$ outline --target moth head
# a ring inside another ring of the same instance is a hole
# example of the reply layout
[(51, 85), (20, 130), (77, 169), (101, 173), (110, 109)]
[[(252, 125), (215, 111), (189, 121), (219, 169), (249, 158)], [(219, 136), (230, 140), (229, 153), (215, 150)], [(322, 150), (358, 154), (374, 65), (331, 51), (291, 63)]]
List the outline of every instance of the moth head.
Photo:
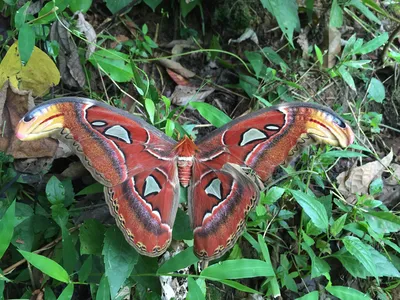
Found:
[(23, 141), (30, 141), (52, 136), (54, 134), (58, 133), (64, 126), (64, 115), (58, 110), (57, 105), (42, 105), (33, 109), (26, 114), (19, 122), (16, 128), (16, 134), (17, 138)]
[(340, 117), (332, 111), (324, 110), (313, 110), (307, 123), (307, 134), (312, 137), (315, 141), (335, 146), (339, 146), (343, 148), (348, 146), (353, 143), (354, 139), (354, 134), (350, 126)]

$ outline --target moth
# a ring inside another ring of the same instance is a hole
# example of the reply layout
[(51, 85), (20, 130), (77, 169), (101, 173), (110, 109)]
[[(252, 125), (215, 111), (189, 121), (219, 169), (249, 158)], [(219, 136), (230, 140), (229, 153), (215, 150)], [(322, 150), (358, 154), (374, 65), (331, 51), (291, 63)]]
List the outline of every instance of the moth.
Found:
[(97, 181), (104, 185), (104, 194), (112, 215), (127, 241), (141, 254), (153, 257), (161, 255), (171, 243), (172, 230), (179, 203), (179, 186), (188, 187), (188, 210), (194, 234), (194, 252), (202, 260), (215, 260), (232, 248), (245, 228), (246, 217), (256, 205), (260, 197), (260, 190), (251, 178), (234, 165), (252, 169), (262, 181), (266, 181), (278, 166), (291, 158), (302, 144), (314, 142), (346, 147), (353, 142), (354, 136), (352, 129), (331, 109), (316, 104), (302, 103), (288, 103), (260, 110), (236, 119), (196, 142), (186, 136), (177, 142), (143, 120), (124, 111), (94, 100), (83, 98), (68, 97), (47, 101), (28, 112), (20, 121), (16, 130), (16, 136), (23, 141), (35, 140), (47, 137), (58, 139), (69, 145)]

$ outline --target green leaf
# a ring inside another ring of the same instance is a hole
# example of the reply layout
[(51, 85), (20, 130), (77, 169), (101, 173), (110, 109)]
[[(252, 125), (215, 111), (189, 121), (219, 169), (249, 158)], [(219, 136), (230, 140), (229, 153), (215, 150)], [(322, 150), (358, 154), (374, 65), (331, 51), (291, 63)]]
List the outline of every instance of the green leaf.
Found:
[(29, 24), (25, 23), (20, 29), (18, 37), (18, 49), (20, 56), (21, 64), (26, 65), (30, 58), (32, 54), (35, 44), (35, 32)]
[(385, 32), (380, 35), (369, 41), (362, 46), (357, 50), (357, 54), (366, 54), (371, 52), (377, 49), (385, 44), (388, 40), (389, 36), (387, 32)]
[(328, 263), (324, 260), (315, 255), (315, 254), (311, 248), (307, 244), (303, 242), (301, 245), (303, 249), (307, 252), (311, 259), (312, 264), (311, 267), (311, 278), (315, 278), (320, 276), (326, 273), (329, 273), (330, 269), (330, 267)]
[(381, 23), (381, 21), (370, 11), (368, 7), (363, 4), (360, 0), (351, 0), (348, 5), (353, 6), (356, 8), (365, 16), (370, 20), (380, 25)]
[(151, 124), (154, 124), (155, 111), (156, 109), (154, 103), (151, 99), (147, 98), (145, 98), (145, 107), (150, 120)]
[(266, 204), (270, 205), (274, 203), (279, 199), (281, 198), (285, 191), (285, 189), (280, 187), (275, 186), (271, 188), (270, 188), (267, 193), (266, 196), (261, 199), (261, 204)]
[(99, 285), (99, 287), (96, 294), (96, 300), (106, 300), (110, 299), (111, 295), (110, 294), (110, 289), (109, 284), (107, 278), (105, 274), (102, 275)]
[(338, 71), (341, 76), (343, 79), (349, 86), (352, 90), (356, 91), (356, 89), (353, 77), (351, 75), (348, 71), (347, 67), (343, 65), (339, 67)]
[(112, 14), (115, 14), (134, 1), (132, 0), (105, 0), (107, 8), (111, 11)]
[(345, 247), (342, 248), (331, 256), (339, 260), (346, 270), (354, 277), (365, 279), (366, 277), (370, 275), (361, 263), (352, 255), (347, 251)]
[(51, 204), (59, 204), (64, 202), (65, 196), (65, 191), (64, 187), (60, 181), (54, 176), (52, 176), (48, 182), (46, 186), (46, 194), (47, 198)]
[(347, 213), (343, 215), (336, 220), (335, 221), (332, 226), (330, 230), (331, 230), (331, 234), (335, 237), (341, 232), (345, 224), (347, 216)]
[(180, 208), (178, 208), (178, 209), (172, 232), (174, 241), (175, 240), (192, 240), (193, 238), (193, 231), (190, 224), (190, 219), (187, 213), (186, 213)]
[(351, 151), (343, 150), (333, 150), (324, 153), (320, 156), (321, 160), (323, 158), (346, 158), (363, 157), (367, 157), (367, 155), (360, 153)]
[(318, 291), (314, 291), (312, 292), (311, 292), (301, 297), (294, 299), (297, 300), (318, 300), (319, 298), (319, 293)]
[[(93, 266), (93, 260), (92, 255), (89, 255), (82, 265), (78, 273), (78, 277), (80, 282), (85, 282), (88, 278), (91, 273)], [(108, 291), (109, 293), (109, 290)]]
[(188, 282), (188, 290), (187, 299), (192, 300), (201, 300), (205, 299), (205, 295), (202, 293), (201, 289), (196, 282), (192, 277), (189, 277), (187, 278)]
[(256, 94), (258, 87), (260, 83), (259, 82), (256, 78), (249, 76), (245, 76), (247, 75), (240, 74), (239, 77), (239, 86), (245, 91), (247, 95), (251, 98)]
[(54, 261), (44, 256), (20, 250), (18, 250), (21, 254), (28, 262), (41, 271), (51, 277), (57, 280), (65, 283), (69, 283), (70, 281), (67, 271), (64, 268)]
[(77, 196), (86, 195), (94, 194), (99, 193), (103, 193), (104, 189), (104, 186), (99, 183), (96, 182), (96, 183), (90, 185), (84, 188), (76, 194)]
[(200, 1), (198, 0), (190, 1), (188, 2), (184, 0), (181, 0), (180, 3), (180, 5), (181, 13), (184, 18), (198, 5), (200, 6)]
[(280, 66), (280, 67), (284, 73), (289, 69), (290, 69), (289, 67), (283, 59), (282, 59), (278, 53), (271, 48), (269, 47), (264, 47), (262, 50), (267, 59), (274, 64)]
[(296, 200), (303, 209), (305, 213), (309, 216), (314, 225), (325, 232), (327, 231), (329, 222), (328, 221), (328, 216), (325, 207), (321, 203), (310, 196), (306, 194), (299, 191), (291, 190), (290, 191)]
[(298, 8), (296, 0), (286, 0), (283, 6), (281, 0), (261, 0), (262, 5), (276, 18), (279, 26), (282, 31), (285, 35), (292, 47), (294, 47), (293, 40), (293, 34), (294, 30), (299, 31), (300, 29), (300, 23), (298, 15)]
[(220, 282), (225, 285), (247, 293), (255, 294), (259, 294), (260, 292), (246, 286), (235, 281), (231, 280), (224, 279), (219, 281)]
[(352, 255), (358, 259), (358, 260), (372, 276), (374, 276), (377, 280), (379, 282), (376, 266), (375, 265), (371, 255), (366, 246), (361, 240), (356, 237), (350, 236), (346, 236), (343, 240), (343, 242), (346, 248)]
[[(259, 234), (257, 235), (258, 239), (258, 243), (259, 243), (262, 254), (265, 261), (272, 266), (272, 263), (270, 257), (269, 251), (264, 238)], [(269, 284), (270, 289), (272, 293), (274, 299), (280, 296), (281, 296), (280, 290), (279, 288), (279, 284), (277, 280), (275, 272), (272, 278), (270, 279)]]
[(149, 276), (144, 276), (141, 274), (156, 274), (159, 267), (157, 258), (152, 258), (141, 255), (140, 254), (137, 263), (135, 264), (133, 272), (131, 273), (131, 277), (139, 284), (148, 289), (160, 295), (161, 295), (161, 284), (159, 280), (155, 280), (155, 277)]
[(368, 95), (375, 101), (379, 103), (382, 103), (385, 98), (385, 88), (381, 81), (375, 78), (372, 78), (370, 83), (368, 91)]
[(134, 76), (132, 68), (127, 55), (117, 51), (108, 49), (110, 50), (100, 50), (93, 53), (88, 60), (92, 63), (94, 67), (100, 66), (102, 70), (108, 74), (111, 78), (117, 82), (127, 82), (131, 80)]
[(104, 257), (105, 273), (107, 277), (110, 288), (111, 297), (114, 298), (125, 281), (131, 273), (138, 259), (138, 254), (126, 241), (120, 230), (115, 225), (106, 231), (104, 243), (104, 247), (102, 253)]
[(364, 217), (365, 217), (368, 224), (375, 232), (380, 234), (396, 232), (400, 231), (400, 217), (399, 217), (391, 212), (376, 211), (372, 211), (370, 212), (364, 213)]
[(15, 25), (16, 29), (20, 29), (23, 25), (25, 22), (27, 15), (27, 11), (31, 3), (31, 1), (27, 1), (20, 9), (19, 8), (15, 15)]
[(144, 3), (150, 7), (153, 11), (154, 12), (158, 5), (162, 3), (162, 0), (144, 0)]
[(352, 288), (343, 286), (327, 286), (326, 289), (329, 293), (336, 297), (337, 297), (342, 300), (348, 300), (346, 299), (357, 300), (361, 300), (372, 299), (370, 296)]
[(168, 260), (163, 264), (160, 267), (157, 272), (159, 274), (163, 274), (173, 272), (187, 267), (198, 262), (199, 260), (200, 259), (196, 257), (193, 252), (193, 247), (188, 247), (188, 248), (181, 252), (177, 254), (173, 257)]
[(15, 201), (13, 201), (4, 214), (0, 221), (0, 258), (3, 256), (7, 249), (12, 239), (14, 231), (15, 217)]
[(100, 255), (102, 251), (103, 247), (103, 243), (105, 230), (104, 225), (98, 221), (94, 219), (89, 219), (84, 221), (83, 225), (79, 228), (80, 247), (80, 251), (81, 255), (86, 254)]
[(69, 6), (70, 10), (74, 13), (78, 11), (82, 11), (80, 12), (85, 13), (88, 11), (92, 4), (92, 0), (70, 0)]
[(323, 65), (323, 55), (319, 47), (315, 44), (314, 47), (315, 52), (318, 60), (321, 66)]
[(214, 280), (233, 279), (249, 278), (262, 276), (263, 277), (273, 276), (274, 272), (272, 266), (268, 263), (260, 260), (252, 259), (239, 259), (237, 260), (232, 260), (224, 261), (220, 263), (212, 265), (208, 267), (201, 272), (201, 276)]
[(245, 51), (245, 54), (250, 63), (252, 67), (255, 72), (255, 75), (258, 77), (262, 69), (263, 63), (263, 59), (260, 53), (256, 52), (253, 52)]
[(74, 289), (74, 285), (75, 284), (71, 283), (66, 286), (66, 287), (57, 299), (58, 300), (68, 300), (72, 299)]
[(329, 26), (332, 27), (341, 27), (343, 23), (343, 12), (340, 6), (338, 5), (337, 0), (333, 0), (330, 13), (330, 19)]
[(189, 104), (194, 108), (208, 121), (213, 125), (216, 127), (220, 127), (231, 121), (231, 118), (225, 114), (225, 113), (213, 106), (207, 103), (201, 102), (190, 102)]
[(77, 260), (77, 256), (78, 256), (70, 234), (66, 227), (64, 225), (62, 228), (61, 226), (62, 232), (62, 244), (63, 250), (62, 248), (63, 258), (63, 266), (67, 272), (67, 273), (72, 274)]

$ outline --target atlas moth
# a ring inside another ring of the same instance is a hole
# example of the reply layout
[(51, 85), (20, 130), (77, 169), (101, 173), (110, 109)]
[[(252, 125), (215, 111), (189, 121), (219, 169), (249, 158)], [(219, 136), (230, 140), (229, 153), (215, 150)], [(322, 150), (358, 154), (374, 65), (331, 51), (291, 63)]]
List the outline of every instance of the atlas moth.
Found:
[(354, 140), (353, 130), (332, 110), (321, 105), (305, 103), (288, 103), (259, 110), (236, 119), (196, 142), (186, 136), (177, 142), (141, 119), (121, 110), (91, 99), (68, 97), (48, 101), (34, 108), (23, 117), (17, 126), (16, 135), (22, 142), (50, 137), (63, 141), (72, 149), (97, 181), (104, 185), (104, 194), (110, 210), (127, 241), (141, 254), (153, 257), (161, 255), (171, 243), (173, 226), (179, 203), (180, 184), (188, 189), (188, 210), (194, 235), (194, 253), (203, 260), (217, 259), (233, 247), (245, 228), (247, 214), (257, 205), (261, 191), (251, 178), (233, 165), (249, 168), (263, 181), (267, 180), (278, 166), (292, 157), (301, 143), (313, 141), (347, 148)]

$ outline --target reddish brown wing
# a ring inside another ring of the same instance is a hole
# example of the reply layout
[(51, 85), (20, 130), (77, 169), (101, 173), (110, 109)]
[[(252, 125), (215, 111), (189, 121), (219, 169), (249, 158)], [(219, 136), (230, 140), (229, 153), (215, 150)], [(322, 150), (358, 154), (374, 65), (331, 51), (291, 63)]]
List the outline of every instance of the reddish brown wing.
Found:
[(172, 226), (175, 218), (179, 196), (179, 189), (176, 162), (173, 151), (176, 142), (143, 121), (125, 112), (93, 100), (78, 98), (60, 98), (36, 107), (21, 120), (17, 128), (17, 136), (22, 140), (31, 140), (49, 136), (57, 138), (67, 143), (80, 158), (82, 162), (97, 180), (106, 186), (105, 195), (111, 211), (129, 243), (137, 249), (140, 253), (151, 256), (160, 255), (170, 243), (172, 234)]
[[(219, 257), (231, 248), (243, 229), (243, 224), (250, 208), (255, 206), (258, 196), (254, 199), (255, 189), (248, 177), (229, 168), (229, 172), (219, 171), (229, 163), (252, 168), (264, 182), (272, 174), (276, 167), (283, 163), (294, 155), (300, 144), (305, 144), (310, 141), (322, 142), (336, 146), (346, 147), (353, 142), (353, 133), (351, 129), (336, 113), (325, 107), (313, 104), (295, 103), (273, 107), (255, 112), (231, 122), (207, 136), (197, 144), (199, 150), (195, 160), (190, 200), (192, 226), (194, 227), (195, 253), (205, 259), (214, 259)], [(225, 213), (216, 213), (221, 210)]]

